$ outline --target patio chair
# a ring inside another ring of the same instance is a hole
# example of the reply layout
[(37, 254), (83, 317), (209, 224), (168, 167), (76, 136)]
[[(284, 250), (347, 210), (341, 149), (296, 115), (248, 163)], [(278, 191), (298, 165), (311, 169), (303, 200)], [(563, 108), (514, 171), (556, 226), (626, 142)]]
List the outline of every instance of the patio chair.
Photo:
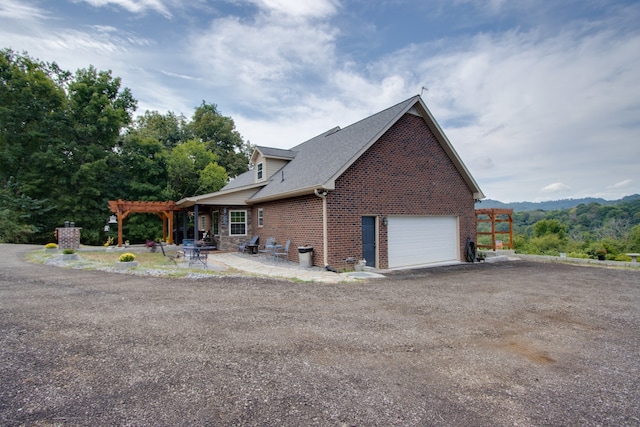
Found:
[(260, 249), (258, 251), (260, 255), (264, 254), (266, 256), (273, 255), (276, 239), (272, 237), (271, 237), (269, 238), (268, 238), (265, 245)]
[(274, 252), (274, 256), (276, 260), (278, 260), (282, 257), (285, 260), (289, 259), (288, 258), (289, 249), (291, 242), (290, 240), (287, 240), (285, 244), (284, 248), (281, 247)]
[(179, 259), (181, 254), (182, 256), (183, 261), (189, 261), (194, 252), (196, 246), (195, 244), (195, 240), (193, 239), (183, 239), (182, 242), (182, 247), (181, 251), (178, 251), (178, 257)]
[(244, 253), (246, 249), (251, 248), (249, 247), (254, 247), (258, 244), (259, 236), (255, 235), (249, 242), (243, 242), (239, 245), (238, 252)]

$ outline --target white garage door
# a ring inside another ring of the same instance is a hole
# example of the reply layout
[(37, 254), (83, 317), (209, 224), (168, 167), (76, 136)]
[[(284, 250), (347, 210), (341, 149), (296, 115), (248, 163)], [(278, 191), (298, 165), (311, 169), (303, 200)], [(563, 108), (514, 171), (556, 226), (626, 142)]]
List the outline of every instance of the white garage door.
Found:
[(389, 268), (405, 267), (459, 260), (457, 221), (456, 217), (433, 216), (435, 217), (388, 217), (388, 236)]

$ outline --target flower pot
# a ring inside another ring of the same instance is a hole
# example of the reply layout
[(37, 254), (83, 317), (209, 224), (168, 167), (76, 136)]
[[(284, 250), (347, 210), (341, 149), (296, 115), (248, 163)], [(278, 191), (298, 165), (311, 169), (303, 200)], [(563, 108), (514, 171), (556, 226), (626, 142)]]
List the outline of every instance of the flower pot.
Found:
[(597, 255), (598, 260), (606, 260), (606, 256), (604, 255)]
[(138, 261), (132, 261), (124, 262), (116, 261), (115, 263), (115, 267), (122, 270), (137, 267), (138, 265)]

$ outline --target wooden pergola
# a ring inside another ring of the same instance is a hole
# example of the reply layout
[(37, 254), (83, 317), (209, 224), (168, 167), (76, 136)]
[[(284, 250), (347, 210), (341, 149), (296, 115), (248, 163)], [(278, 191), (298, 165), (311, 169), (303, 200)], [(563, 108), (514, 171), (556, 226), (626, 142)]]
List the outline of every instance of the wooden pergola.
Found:
[(116, 201), (108, 201), (108, 205), (110, 210), (117, 215), (118, 227), (118, 244), (119, 248), (123, 245), (122, 226), (125, 218), (132, 213), (153, 213), (157, 215), (161, 218), (163, 225), (163, 240), (166, 241), (168, 234), (168, 243), (173, 244), (173, 237), (172, 228), (174, 211), (179, 210), (173, 201), (158, 202), (148, 201), (124, 201), (119, 199)]
[[(477, 231), (477, 235), (486, 235), (491, 236), (491, 245), (480, 244), (479, 241), (476, 246), (479, 248), (486, 248), (491, 249), (494, 251), (503, 247), (508, 247), (513, 250), (513, 209), (504, 209), (494, 208), (490, 209), (475, 209), (476, 223), (477, 228), (484, 223), (491, 223), (491, 231)], [(502, 241), (502, 247), (497, 247), (496, 239), (496, 235), (505, 236), (509, 235), (509, 242)], [(498, 231), (496, 225), (500, 223), (508, 223), (508, 231), (502, 229)]]

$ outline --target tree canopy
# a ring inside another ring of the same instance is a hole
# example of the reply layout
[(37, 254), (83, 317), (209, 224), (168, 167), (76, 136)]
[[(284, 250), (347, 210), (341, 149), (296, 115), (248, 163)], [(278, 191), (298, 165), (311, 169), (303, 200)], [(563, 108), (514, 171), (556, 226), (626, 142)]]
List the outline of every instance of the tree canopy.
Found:
[[(244, 142), (231, 118), (222, 116), (215, 105), (204, 102), (195, 109), (191, 120), (172, 112), (147, 111), (135, 118), (137, 103), (130, 89), (123, 87), (121, 79), (91, 66), (73, 73), (62, 70), (54, 63), (45, 63), (8, 49), (0, 50), (0, 217), (0, 241), (45, 243), (53, 239), (53, 230), (68, 220), (83, 228), (82, 235), (83, 243), (98, 244), (105, 240), (103, 228), (109, 213), (106, 201), (115, 199), (136, 200), (172, 200), (218, 190), (226, 184), (229, 178), (248, 170), (250, 144)], [(132, 241), (156, 237), (161, 226), (157, 219), (141, 217), (132, 222), (128, 235)]]

